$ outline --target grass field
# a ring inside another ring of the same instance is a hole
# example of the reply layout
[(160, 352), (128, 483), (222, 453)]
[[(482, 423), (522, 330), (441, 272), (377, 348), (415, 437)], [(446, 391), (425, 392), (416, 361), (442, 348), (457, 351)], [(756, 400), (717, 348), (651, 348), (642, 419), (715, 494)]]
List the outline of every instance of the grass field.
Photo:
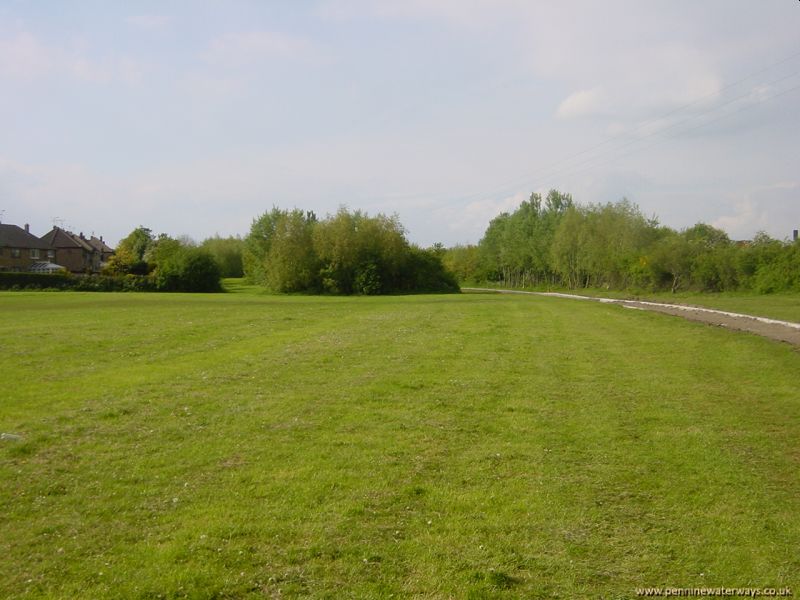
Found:
[(733, 312), (796, 322), (800, 323), (800, 294), (794, 293), (762, 294), (733, 292), (715, 293), (686, 292), (654, 294), (622, 294), (614, 295), (599, 290), (596, 294), (591, 292), (587, 295), (627, 298), (634, 297), (644, 300), (700, 306)]
[[(610, 290), (603, 288), (582, 288), (575, 290), (566, 288), (529, 287), (516, 289), (539, 292), (557, 292), (597, 297), (641, 300), (699, 306), (703, 307), (800, 323), (800, 293), (757, 294), (750, 292), (723, 292), (719, 293), (683, 291), (672, 294), (668, 292), (657, 293)], [(502, 285), (482, 283), (472, 283), (468, 285), (477, 288), (493, 288), (504, 289)], [(239, 285), (238, 280), (230, 280), (234, 286)]]
[(19, 598), (404, 598), (632, 598), (640, 586), (800, 586), (800, 353), (787, 345), (660, 315), (594, 303), (488, 294), (370, 298), (280, 297), (238, 293), (211, 295), (0, 292), (0, 431), (22, 435), (22, 440), (0, 440), (0, 597)]

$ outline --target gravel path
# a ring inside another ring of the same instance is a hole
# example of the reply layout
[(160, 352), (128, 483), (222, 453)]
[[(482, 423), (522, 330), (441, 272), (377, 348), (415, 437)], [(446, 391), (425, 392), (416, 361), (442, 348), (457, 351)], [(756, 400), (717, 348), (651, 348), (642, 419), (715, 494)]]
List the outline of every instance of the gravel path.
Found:
[(523, 294), (556, 297), (613, 304), (617, 304), (630, 309), (646, 310), (663, 313), (709, 324), (752, 333), (772, 339), (789, 343), (796, 346), (800, 346), (800, 323), (791, 322), (700, 307), (664, 303), (592, 297), (569, 294), (549, 292), (531, 292), (485, 288), (461, 288), (465, 291), (493, 292), (511, 294)]

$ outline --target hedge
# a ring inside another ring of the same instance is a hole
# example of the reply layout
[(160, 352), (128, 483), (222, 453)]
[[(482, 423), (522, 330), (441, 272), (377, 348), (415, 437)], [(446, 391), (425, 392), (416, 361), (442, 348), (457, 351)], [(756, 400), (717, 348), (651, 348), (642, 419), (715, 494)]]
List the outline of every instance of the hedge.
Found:
[(33, 290), (50, 289), (84, 291), (153, 291), (157, 288), (148, 277), (132, 275), (116, 276), (95, 275), (83, 276), (75, 276), (65, 273), (50, 274), (36, 273), (0, 272), (0, 290)]
[(0, 272), (0, 289), (40, 289), (44, 288), (57, 289), (73, 289), (75, 277), (65, 273), (52, 274), (36, 273), (14, 272)]

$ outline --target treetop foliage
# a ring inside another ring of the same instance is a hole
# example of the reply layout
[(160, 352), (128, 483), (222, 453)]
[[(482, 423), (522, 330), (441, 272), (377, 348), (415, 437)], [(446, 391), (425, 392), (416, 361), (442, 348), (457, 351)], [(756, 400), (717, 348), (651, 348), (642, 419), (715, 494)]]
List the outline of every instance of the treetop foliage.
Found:
[(689, 289), (711, 291), (746, 289), (762, 292), (789, 290), (800, 291), (800, 244), (773, 240), (762, 231), (751, 241), (733, 242), (725, 232), (702, 222), (679, 232), (659, 225), (655, 217), (646, 217), (635, 204), (625, 199), (614, 203), (577, 205), (570, 195), (551, 190), (544, 199), (535, 193), (512, 213), (503, 213), (491, 221), (478, 246), (457, 246), (448, 250), (442, 260), (464, 282), (494, 282), (508, 287), (527, 286), (603, 287), (616, 289), (669, 290)]
[(153, 288), (160, 291), (199, 292), (213, 292), (221, 290), (220, 281), (221, 271), (219, 265), (210, 252), (197, 246), (188, 238), (178, 239), (172, 238), (165, 234), (154, 236), (149, 228), (138, 227), (121, 241), (115, 254), (110, 260), (105, 270), (106, 274), (116, 276), (133, 275), (146, 276)]
[(458, 291), (458, 282), (490, 282), (509, 287), (597, 287), (638, 290), (688, 290), (709, 291), (750, 290), (758, 292), (800, 291), (800, 242), (779, 241), (760, 231), (752, 240), (732, 241), (724, 231), (701, 222), (680, 231), (660, 225), (655, 216), (645, 216), (637, 205), (626, 199), (602, 204), (578, 205), (570, 194), (551, 189), (545, 196), (533, 193), (512, 212), (504, 212), (491, 220), (479, 244), (444, 248), (440, 244), (426, 250), (410, 244), (398, 216), (372, 215), (344, 207), (320, 220), (314, 212), (275, 207), (254, 219), (247, 237), (210, 237), (198, 246), (189, 238), (176, 239), (140, 225), (120, 242), (106, 270), (109, 275), (147, 278), (147, 285), (161, 290), (210, 291), (220, 289), (219, 277), (244, 277), (271, 290), (286, 293), (375, 294)]
[(420, 249), (407, 243), (404, 229), (397, 216), (371, 216), (359, 210), (351, 211), (342, 206), (336, 213), (321, 220), (312, 212), (274, 208), (254, 220), (249, 235), (244, 239), (243, 266), (245, 275), (252, 281), (278, 292), (294, 292), (368, 295), (411, 292), (450, 292), (459, 290), (455, 277), (445, 269), (436, 251)]
[(220, 268), (222, 277), (229, 278), (238, 278), (243, 276), (242, 254), (244, 247), (244, 240), (239, 236), (223, 238), (218, 235), (204, 240), (200, 247), (208, 252), (215, 260)]

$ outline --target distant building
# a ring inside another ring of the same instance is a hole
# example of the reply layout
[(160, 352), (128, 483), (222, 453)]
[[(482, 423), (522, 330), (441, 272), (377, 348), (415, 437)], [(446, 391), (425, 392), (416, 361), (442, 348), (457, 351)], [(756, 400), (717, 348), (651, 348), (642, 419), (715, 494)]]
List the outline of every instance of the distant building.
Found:
[(55, 263), (63, 266), (68, 270), (74, 273), (98, 273), (114, 252), (101, 238), (93, 237), (86, 239), (81, 231), (78, 235), (55, 226), (50, 232), (42, 236), (42, 240), (55, 250)]
[(102, 236), (98, 237), (93, 236), (87, 241), (96, 251), (100, 253), (101, 267), (103, 267), (114, 254), (115, 251), (105, 243)]
[(27, 223), (24, 228), (11, 224), (0, 224), (0, 271), (8, 271), (23, 272), (30, 271), (35, 262), (54, 262), (55, 256), (55, 251), (49, 243), (31, 234)]

